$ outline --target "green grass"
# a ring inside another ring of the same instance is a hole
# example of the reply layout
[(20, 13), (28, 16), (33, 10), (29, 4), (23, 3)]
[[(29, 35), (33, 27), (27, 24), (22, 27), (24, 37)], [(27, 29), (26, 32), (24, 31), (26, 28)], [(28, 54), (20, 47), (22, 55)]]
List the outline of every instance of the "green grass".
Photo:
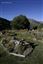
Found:
[(0, 60), (0, 64), (43, 64), (43, 43), (39, 43), (39, 44), (34, 50), (32, 54), (26, 58), (22, 59), (24, 58), (14, 57), (16, 56), (11, 56), (1, 57)]
[[(43, 38), (42, 31), (41, 34), (42, 36), (40, 36), (40, 34), (37, 36), (36, 32), (34, 36), (34, 32), (29, 33), (31, 32), (25, 30), (23, 31), (24, 30), (19, 31), (15, 30), (14, 32), (18, 34), (17, 35), (16, 37), (20, 39), (22, 39), (22, 38), (28, 41), (34, 42), (34, 43), (38, 44), (38, 46), (36, 46), (32, 53), (28, 56), (25, 58), (16, 57), (11, 55), (9, 55), (11, 56), (7, 55), (4, 57), (5, 56), (0, 57), (0, 64), (43, 64)], [(33, 38), (36, 38), (35, 42), (33, 39)], [(39, 42), (39, 40), (40, 40), (40, 41)], [(41, 41), (42, 41), (42, 42), (41, 43)]]

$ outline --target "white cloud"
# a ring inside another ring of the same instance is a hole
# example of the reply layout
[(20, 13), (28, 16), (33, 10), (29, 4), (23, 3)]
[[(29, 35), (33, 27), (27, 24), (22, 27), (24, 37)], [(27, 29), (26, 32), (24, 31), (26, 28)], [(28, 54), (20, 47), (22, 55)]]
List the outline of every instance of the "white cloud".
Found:
[(12, 4), (14, 2), (4, 1), (6, 2), (3, 1), (1, 2), (0, 3), (3, 4)]

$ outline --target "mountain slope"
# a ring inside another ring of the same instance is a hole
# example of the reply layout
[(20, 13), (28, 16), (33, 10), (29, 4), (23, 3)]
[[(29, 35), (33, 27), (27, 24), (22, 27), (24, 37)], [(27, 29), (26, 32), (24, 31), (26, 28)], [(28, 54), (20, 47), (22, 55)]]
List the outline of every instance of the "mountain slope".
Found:
[(30, 24), (33, 28), (34, 27), (36, 26), (40, 28), (41, 27), (43, 27), (43, 22), (41, 22), (31, 19), (29, 19)]
[(9, 29), (10, 29), (10, 21), (9, 21), (5, 19), (0, 17), (0, 30)]
[[(30, 27), (29, 28), (31, 27), (34, 28), (36, 25), (38, 28), (43, 28), (43, 23), (32, 19), (27, 19), (27, 20), (25, 19), (25, 16), (18, 16), (18, 17), (16, 17), (13, 19), (13, 21), (10, 22), (9, 20), (0, 17), (0, 32), (1, 30), (10, 29), (14, 26), (15, 29), (15, 27), (18, 28), (19, 25), (19, 29), (21, 27), (21, 28), (24, 28), (25, 27), (26, 28), (27, 26), (29, 26), (30, 23)], [(12, 23), (14, 24), (12, 25)], [(14, 21), (14, 23), (13, 22)], [(20, 22), (22, 22), (20, 23)], [(20, 19), (19, 19), (20, 18)], [(16, 22), (15, 22), (16, 21)], [(20, 22), (19, 21), (20, 21)], [(26, 21), (26, 22), (25, 22)], [(16, 25), (15, 25), (16, 24)]]

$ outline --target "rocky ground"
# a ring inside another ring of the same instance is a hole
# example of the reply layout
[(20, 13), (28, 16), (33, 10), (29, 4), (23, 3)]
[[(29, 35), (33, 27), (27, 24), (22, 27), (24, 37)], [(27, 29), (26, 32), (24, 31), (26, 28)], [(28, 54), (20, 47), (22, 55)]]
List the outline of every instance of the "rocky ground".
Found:
[[(9, 57), (9, 51), (10, 53), (16, 53), (16, 54), (25, 55), (26, 57), (25, 59), (22, 59), (22, 61), (21, 60), (17, 60), (17, 62), (19, 64), (20, 63), (20, 64), (23, 64), (24, 63), (24, 64), (43, 64), (43, 30), (32, 30), (32, 31), (28, 31), (28, 30), (12, 30), (12, 31), (10, 30), (9, 31), (5, 31), (5, 32), (3, 31), (3, 32), (0, 32), (0, 57), (2, 56), (2, 58), (0, 58), (0, 62), (2, 64), (1, 59), (3, 61), (3, 64), (4, 64), (4, 61), (6, 62), (6, 64), (9, 64), (10, 63), (10, 64), (13, 64), (16, 63), (16, 61), (14, 60), (14, 58), (15, 57), (14, 54), (11, 54), (12, 59), (10, 59), (10, 57)], [(9, 57), (9, 59), (10, 59), (7, 63), (6, 61), (8, 60), (8, 58), (6, 58), (6, 60), (2, 59), (3, 58), (7, 55), (5, 53), (7, 53), (8, 57)], [(13, 61), (13, 63), (10, 63), (10, 62)], [(3, 44), (2, 46), (1, 44)], [(18, 57), (16, 58), (17, 59)], [(1, 50), (1, 49), (3, 49)], [(2, 55), (2, 54), (4, 54)], [(40, 61), (40, 60), (42, 60)], [(3, 46), (4, 46), (4, 47)], [(3, 50), (3, 51), (2, 51)], [(12, 55), (13, 55), (13, 56)], [(14, 56), (14, 57), (13, 57)], [(11, 61), (10, 60), (11, 60)], [(10, 62), (9, 61), (10, 61)], [(15, 62), (14, 61), (15, 61)]]

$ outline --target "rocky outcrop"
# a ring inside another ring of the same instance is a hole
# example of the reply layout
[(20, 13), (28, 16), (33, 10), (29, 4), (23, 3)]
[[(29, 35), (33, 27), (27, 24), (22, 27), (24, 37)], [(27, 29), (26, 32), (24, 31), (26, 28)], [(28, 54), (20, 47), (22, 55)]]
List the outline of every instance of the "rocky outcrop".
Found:
[[(2, 43), (5, 48), (7, 48), (8, 51), (9, 51), (9, 53), (11, 53), (11, 54), (14, 53), (13, 55), (17, 56), (16, 55), (19, 56), (20, 54), (21, 56), (24, 55), (25, 57), (28, 56), (29, 54), (32, 53), (33, 50), (35, 47), (34, 43), (28, 42), (22, 39), (22, 40), (20, 40), (16, 38), (16, 39), (13, 39), (13, 38), (9, 41), (9, 44), (8, 41), (6, 39), (3, 39), (3, 43)], [(17, 54), (18, 54), (18, 55)]]

